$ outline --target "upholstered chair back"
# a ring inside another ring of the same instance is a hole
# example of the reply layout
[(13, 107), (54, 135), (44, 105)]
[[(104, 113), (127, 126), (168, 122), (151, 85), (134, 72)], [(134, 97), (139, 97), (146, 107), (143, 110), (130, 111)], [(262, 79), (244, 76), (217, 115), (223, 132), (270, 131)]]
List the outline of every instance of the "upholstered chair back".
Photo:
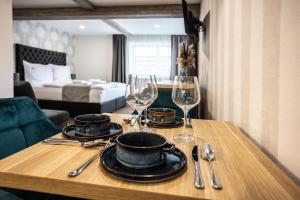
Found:
[(40, 109), (36, 103), (31, 99), (27, 97), (17, 97), (15, 98), (1, 99), (0, 102), (0, 159), (10, 155), (34, 144), (42, 140), (54, 135), (60, 131), (51, 121), (49, 121), (45, 115)]

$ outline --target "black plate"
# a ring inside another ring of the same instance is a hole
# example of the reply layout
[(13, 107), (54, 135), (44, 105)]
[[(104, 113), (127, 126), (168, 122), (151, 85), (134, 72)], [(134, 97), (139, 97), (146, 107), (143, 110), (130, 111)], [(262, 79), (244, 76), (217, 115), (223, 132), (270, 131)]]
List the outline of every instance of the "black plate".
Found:
[(184, 123), (183, 122), (182, 118), (178, 117), (177, 116), (174, 123), (154, 123), (149, 121), (147, 124), (148, 127), (153, 128), (175, 128), (183, 126)]
[(81, 141), (88, 141), (98, 139), (108, 139), (111, 137), (121, 134), (123, 131), (122, 126), (119, 124), (115, 123), (111, 123), (110, 126), (110, 130), (105, 133), (100, 135), (94, 136), (80, 136), (77, 134), (76, 134), (74, 129), (75, 127), (76, 126), (72, 125), (66, 127), (62, 130), (62, 134), (67, 138), (76, 140)]
[(96, 137), (101, 136), (105, 134), (109, 131), (111, 127), (110, 122), (109, 124), (100, 128), (101, 127), (94, 128), (98, 130), (91, 130), (91, 129), (90, 127), (90, 132), (86, 132), (86, 127), (80, 127), (76, 125), (75, 126), (75, 130), (77, 129), (77, 131), (75, 131), (75, 132), (76, 136), (83, 137), (87, 136), (88, 137)]
[(128, 181), (133, 182), (147, 183), (160, 182), (172, 179), (180, 175), (185, 171), (187, 163), (187, 158), (183, 152), (176, 148), (174, 152), (170, 153), (165, 151), (166, 157), (166, 161), (162, 164), (158, 166), (145, 169), (137, 169), (129, 168), (123, 165), (117, 161), (116, 156), (116, 146), (114, 145), (106, 149), (102, 154), (100, 164), (104, 170), (108, 172), (112, 176), (116, 178)]

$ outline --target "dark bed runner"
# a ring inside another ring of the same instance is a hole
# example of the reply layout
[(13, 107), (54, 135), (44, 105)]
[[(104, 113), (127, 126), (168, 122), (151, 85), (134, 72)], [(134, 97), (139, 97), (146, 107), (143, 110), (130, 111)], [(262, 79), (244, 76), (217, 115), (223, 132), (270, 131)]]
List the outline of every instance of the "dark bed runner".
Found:
[(64, 86), (63, 85), (62, 92), (62, 99), (63, 101), (80, 102), (89, 102), (89, 95), (91, 87), (91, 86), (79, 84), (69, 84)]

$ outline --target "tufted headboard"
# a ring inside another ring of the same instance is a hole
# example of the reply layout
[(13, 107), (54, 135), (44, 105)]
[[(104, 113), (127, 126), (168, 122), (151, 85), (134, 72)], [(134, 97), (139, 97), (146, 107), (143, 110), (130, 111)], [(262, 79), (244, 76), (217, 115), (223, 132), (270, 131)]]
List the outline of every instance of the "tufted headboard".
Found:
[(62, 65), (66, 65), (66, 53), (52, 51), (33, 47), (23, 45), (19, 44), (15, 44), (15, 56), (16, 72), (21, 74), (20, 75), (20, 80), (24, 80), (24, 73), (23, 60), (33, 63), (50, 64)]

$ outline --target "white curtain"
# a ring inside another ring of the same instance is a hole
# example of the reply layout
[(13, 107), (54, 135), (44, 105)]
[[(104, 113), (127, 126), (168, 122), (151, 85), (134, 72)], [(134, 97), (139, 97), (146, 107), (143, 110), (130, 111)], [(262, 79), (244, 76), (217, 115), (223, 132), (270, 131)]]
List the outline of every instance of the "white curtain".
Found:
[(135, 74), (143, 76), (152, 74), (156, 75), (158, 80), (162, 80), (169, 79), (171, 67), (171, 36), (167, 35), (131, 35), (127, 37), (127, 61), (127, 65), (128, 69), (126, 71), (130, 74)]

